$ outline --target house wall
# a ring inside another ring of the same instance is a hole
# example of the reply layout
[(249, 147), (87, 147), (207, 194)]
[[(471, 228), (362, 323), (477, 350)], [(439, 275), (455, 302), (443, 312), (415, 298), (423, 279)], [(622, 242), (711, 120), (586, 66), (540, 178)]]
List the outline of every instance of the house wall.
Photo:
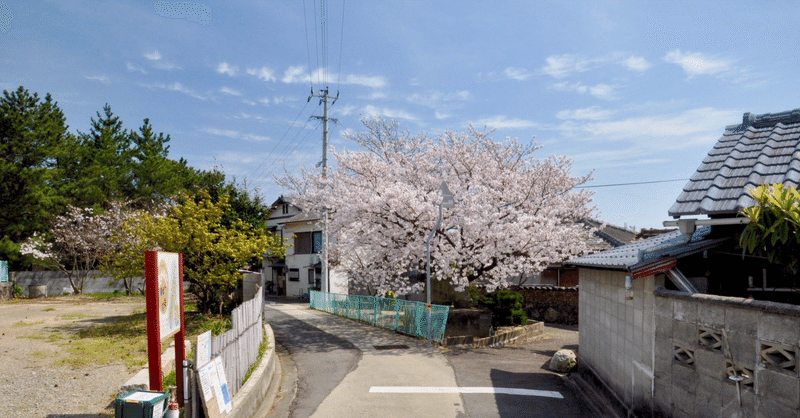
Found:
[(658, 284), (654, 275), (633, 280), (633, 290), (629, 293), (630, 299), (626, 298), (625, 281), (626, 272), (580, 268), (579, 302), (579, 367), (587, 369), (618, 397), (620, 402), (646, 416), (648, 411), (652, 409), (653, 357), (655, 330), (654, 299), (653, 291)]
[[(654, 291), (656, 310), (654, 403), (657, 412), (665, 416), (688, 417), (732, 416), (753, 417), (800, 417), (800, 379), (798, 375), (797, 355), (800, 351), (800, 306), (738, 298), (701, 294), (692, 295), (663, 289)], [(742, 409), (738, 405), (736, 385), (727, 377), (733, 372), (727, 352), (731, 352), (737, 370), (751, 376), (741, 384)], [(581, 340), (581, 354), (584, 348)]]

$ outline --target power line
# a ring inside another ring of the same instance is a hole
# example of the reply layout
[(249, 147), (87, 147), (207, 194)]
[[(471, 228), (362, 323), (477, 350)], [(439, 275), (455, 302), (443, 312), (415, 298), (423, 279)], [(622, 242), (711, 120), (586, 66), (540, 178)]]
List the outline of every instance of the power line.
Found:
[[(285, 133), (281, 137), (275, 144), (272, 149), (268, 154), (269, 155), (273, 153), (279, 144), (292, 128), (299, 118), (299, 117), (303, 112), (309, 103), (307, 102), (300, 111)], [(266, 156), (259, 165), (251, 174), (253, 177), (263, 165), (266, 161), (267, 157)]]
[[(305, 32), (307, 48), (307, 54), (309, 67), (309, 71), (311, 71), (310, 48), (309, 38), (308, 35), (307, 22), (308, 20), (306, 15), (306, 11), (305, 0), (303, 0), (304, 23), (305, 27)], [(312, 77), (309, 77), (309, 81), (310, 87), (314, 88), (313, 87), (313, 82), (311, 78)]]
[(577, 189), (590, 188), (610, 187), (621, 186), (635, 185), (650, 184), (661, 183), (681, 181), (686, 181), (691, 179), (685, 178), (687, 179), (675, 179), (652, 181), (639, 182), (623, 183), (610, 184), (596, 185), (589, 185), (579, 186), (573, 187)]
[(337, 75), (337, 92), (339, 89), (341, 75), (342, 53), (343, 47), (343, 37), (344, 27), (345, 5), (345, 0), (343, 0), (342, 5), (342, 21), (341, 25), (340, 44), (339, 65)]

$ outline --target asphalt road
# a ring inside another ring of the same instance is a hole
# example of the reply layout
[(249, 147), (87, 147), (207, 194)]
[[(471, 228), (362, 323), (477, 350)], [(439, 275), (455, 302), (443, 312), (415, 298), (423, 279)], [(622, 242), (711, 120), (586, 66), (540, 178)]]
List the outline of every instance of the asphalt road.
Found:
[(296, 369), (297, 383), (295, 399), (287, 399), (283, 402), (291, 401), (278, 407), (284, 411), (277, 411), (279, 417), (285, 411), (292, 417), (309, 417), (330, 393), (356, 366), (361, 357), (361, 351), (354, 345), (346, 340), (323, 331), (304, 321), (275, 309), (271, 309), (267, 304), (264, 314), (266, 321), (272, 326), (277, 342), (285, 349)]
[(501, 418), (534, 417), (595, 417), (580, 397), (565, 382), (562, 376), (549, 370), (549, 361), (557, 350), (565, 348), (577, 351), (578, 334), (575, 327), (564, 327), (558, 328), (546, 326), (544, 333), (531, 341), (517, 345), (499, 348), (467, 349), (451, 349), (445, 351), (455, 372), (459, 387), (480, 387), (513, 388), (557, 392), (562, 395), (563, 399), (541, 396), (526, 396), (503, 394), (464, 394), (464, 404), (469, 417), (496, 417)]
[[(265, 318), (273, 328), (278, 343), (284, 350), (281, 361), (296, 366), (296, 377), (290, 371), (282, 383), (283, 399), (278, 401), (271, 417), (446, 417), (514, 418), (519, 417), (593, 417), (592, 413), (560, 376), (546, 369), (552, 354), (559, 348), (577, 349), (577, 332), (573, 329), (546, 328), (545, 334), (532, 341), (515, 347), (478, 349), (441, 349), (433, 347), (424, 341), (308, 309), (308, 304), (274, 304), (265, 306)], [(399, 344), (406, 348), (393, 350), (377, 350), (376, 346)], [(291, 386), (294, 378), (297, 382), (296, 394), (283, 388)], [(295, 368), (283, 366), (286, 371)]]

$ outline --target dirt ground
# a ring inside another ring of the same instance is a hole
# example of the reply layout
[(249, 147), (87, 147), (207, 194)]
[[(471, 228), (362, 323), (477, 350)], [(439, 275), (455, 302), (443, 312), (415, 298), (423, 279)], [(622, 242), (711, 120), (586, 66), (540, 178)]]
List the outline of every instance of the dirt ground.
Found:
[(144, 309), (144, 300), (133, 302), (116, 302), (100, 301), (88, 298), (59, 297), (43, 299), (0, 303), (0, 354), (3, 360), (0, 369), (0, 403), (4, 411), (10, 411), (10, 417), (57, 417), (84, 418), (113, 415), (113, 409), (106, 409), (116, 397), (117, 391), (135, 372), (130, 372), (125, 365), (74, 368), (55, 364), (64, 355), (62, 347), (46, 339), (55, 331), (65, 333), (107, 322), (115, 317), (129, 315), (135, 311)]

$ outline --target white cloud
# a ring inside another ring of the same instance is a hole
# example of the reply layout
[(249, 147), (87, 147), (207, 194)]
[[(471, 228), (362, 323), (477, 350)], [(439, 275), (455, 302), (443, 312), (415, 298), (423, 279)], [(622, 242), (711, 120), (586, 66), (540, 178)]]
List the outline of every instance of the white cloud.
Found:
[(384, 91), (371, 91), (369, 95), (367, 96), (367, 100), (370, 100), (383, 99), (388, 97), (388, 93)]
[(609, 85), (603, 84), (599, 84), (594, 86), (589, 87), (589, 92), (591, 95), (601, 99), (610, 100), (614, 99), (615, 97), (614, 91), (614, 87)]
[(238, 67), (233, 65), (231, 65), (226, 62), (221, 62), (218, 66), (216, 71), (222, 74), (226, 74), (230, 76), (234, 76), (238, 71)]
[(247, 74), (253, 75), (262, 80), (266, 82), (273, 82), (278, 81), (272, 69), (264, 66), (260, 68), (247, 68)]
[(226, 87), (223, 86), (219, 91), (222, 93), (235, 96), (242, 96), (242, 93), (236, 90)]
[(488, 126), (489, 128), (500, 129), (508, 128), (513, 129), (521, 129), (537, 127), (540, 125), (535, 122), (528, 120), (513, 118), (515, 119), (510, 119), (505, 116), (501, 115), (489, 118), (485, 118), (470, 124), (478, 126)]
[(305, 83), (310, 82), (311, 78), (305, 71), (305, 67), (301, 66), (290, 66), (286, 71), (285, 69), (284, 75), (281, 81), (285, 83)]
[(270, 101), (269, 97), (264, 97), (264, 98), (257, 100), (261, 103), (266, 105), (270, 103)]
[(201, 132), (217, 136), (221, 136), (233, 139), (242, 139), (247, 141), (256, 142), (267, 141), (271, 139), (267, 136), (265, 136), (238, 132), (240, 131), (222, 129), (210, 127), (205, 127), (200, 129)]
[(419, 81), (415, 76), (415, 78), (410, 79), (408, 84), (411, 86), (420, 86)]
[(608, 100), (612, 100), (616, 98), (615, 92), (614, 91), (615, 87), (610, 85), (602, 84), (598, 84), (594, 86), (588, 86), (578, 82), (571, 83), (567, 82), (560, 82), (552, 85), (552, 88), (559, 91), (571, 91), (583, 94), (588, 93), (598, 98)]
[(523, 81), (529, 79), (534, 74), (525, 69), (509, 67), (504, 70), (504, 74), (509, 78), (519, 81)]
[(410, 96), (408, 96), (406, 100), (410, 103), (417, 104), (435, 109), (440, 107), (445, 103), (457, 101), (464, 101), (468, 100), (470, 95), (469, 91), (461, 91), (449, 93), (445, 93), (438, 91), (434, 91), (424, 94), (416, 93)]
[(146, 58), (153, 61), (157, 61), (161, 59), (162, 57), (158, 50), (154, 50), (145, 53), (144, 56)]
[(284, 96), (273, 96), (273, 103), (277, 105), (282, 103), (283, 102), (289, 100)]
[(641, 72), (647, 70), (651, 65), (645, 58), (641, 57), (630, 56), (622, 61), (622, 64), (629, 69), (632, 70)]
[(336, 110), (337, 115), (346, 116), (353, 114), (356, 108), (355, 106), (340, 106), (342, 107), (337, 107)]
[(360, 85), (373, 88), (380, 88), (384, 87), (388, 84), (383, 76), (371, 76), (350, 74), (340, 78), (337, 74), (328, 73), (323, 69), (317, 69), (310, 75), (304, 66), (291, 66), (284, 71), (284, 75), (280, 80), (285, 83), (307, 83), (313, 80), (338, 80), (341, 84)]
[(239, 132), (234, 130), (225, 130), (216, 128), (208, 127), (204, 127), (199, 131), (206, 133), (218, 136), (223, 136), (235, 139), (239, 137)]
[(140, 72), (144, 74), (147, 74), (146, 70), (145, 70), (142, 68), (129, 63), (126, 63), (126, 68), (130, 71), (136, 71)]
[(185, 86), (178, 82), (169, 85), (165, 84), (140, 84), (140, 86), (150, 88), (158, 88), (182, 93), (203, 101), (207, 100), (207, 98), (197, 93)]
[(246, 104), (250, 106), (255, 106), (257, 103), (251, 100), (247, 99), (243, 99), (242, 102), (242, 103)]
[(144, 57), (155, 62), (151, 65), (158, 69), (172, 70), (173, 69), (182, 69), (178, 65), (162, 60), (162, 56), (158, 50), (154, 50), (149, 52), (144, 53)]
[(680, 65), (687, 74), (691, 77), (698, 75), (715, 75), (728, 72), (733, 70), (733, 62), (727, 59), (711, 57), (700, 53), (684, 53), (679, 50), (674, 50), (665, 55), (664, 60), (670, 63)]
[(367, 105), (362, 109), (362, 113), (367, 116), (375, 117), (376, 116), (383, 116), (392, 119), (398, 118), (402, 119), (413, 120), (417, 120), (418, 118), (412, 114), (401, 109), (381, 108), (371, 105)]
[(604, 120), (609, 118), (616, 112), (609, 110), (603, 110), (596, 106), (582, 109), (567, 110), (563, 110), (557, 113), (556, 117), (563, 120)]
[(545, 60), (546, 64), (541, 70), (542, 73), (549, 75), (555, 78), (562, 78), (577, 72), (584, 72), (588, 70), (592, 61), (568, 54), (547, 57)]
[(438, 111), (435, 111), (435, 117), (440, 120), (449, 118), (452, 115)]
[(699, 134), (704, 134), (704, 138), (709, 141), (715, 140), (722, 134), (722, 128), (740, 119), (739, 112), (706, 108), (698, 108), (689, 110), (678, 114), (635, 117), (611, 121), (594, 122), (562, 127), (569, 130), (578, 130), (592, 135), (597, 139), (605, 141), (644, 138), (678, 138), (682, 140), (669, 143), (659, 142), (658, 147), (679, 149), (686, 145), (686, 138)]
[(346, 76), (342, 83), (345, 84), (352, 84), (375, 88), (380, 88), (385, 87), (387, 83), (384, 77), (378, 76), (373, 76), (357, 75), (351, 74)]
[(99, 75), (101, 76), (84, 76), (86, 79), (91, 80), (98, 81), (104, 84), (108, 84), (111, 82), (110, 81), (107, 76), (103, 75)]

